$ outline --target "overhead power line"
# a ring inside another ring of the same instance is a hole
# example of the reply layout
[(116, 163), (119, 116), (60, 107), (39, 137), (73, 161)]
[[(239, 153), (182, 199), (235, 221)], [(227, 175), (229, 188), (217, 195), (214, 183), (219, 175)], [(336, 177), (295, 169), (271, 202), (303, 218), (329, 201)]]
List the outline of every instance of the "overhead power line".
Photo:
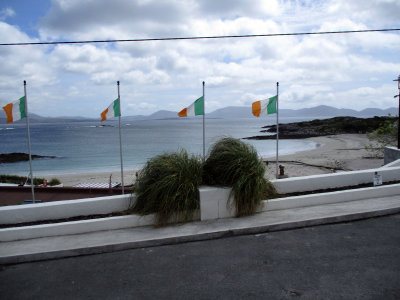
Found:
[(73, 41), (65, 41), (43, 42), (16, 43), (0, 43), (0, 46), (16, 46), (39, 45), (46, 45), (69, 44), (82, 44), (105, 43), (111, 43), (134, 42), (140, 42), (163, 41), (190, 40), (215, 39), (243, 38), (266, 37), (289, 36), (315, 35), (338, 34), (364, 33), (373, 32), (379, 32), (400, 31), (399, 27), (394, 29), (380, 29), (360, 30), (338, 31), (316, 32), (289, 33), (266, 34), (244, 35), (237, 35), (215, 36), (184, 37), (177, 37), (155, 38), (131, 39), (102, 40)]

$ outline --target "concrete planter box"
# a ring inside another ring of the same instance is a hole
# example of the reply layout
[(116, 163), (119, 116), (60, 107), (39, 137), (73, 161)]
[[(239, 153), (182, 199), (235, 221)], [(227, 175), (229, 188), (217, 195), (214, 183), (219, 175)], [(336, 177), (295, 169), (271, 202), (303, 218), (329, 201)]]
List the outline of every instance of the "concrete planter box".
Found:
[(200, 216), (201, 220), (210, 220), (214, 219), (234, 217), (236, 213), (235, 207), (229, 204), (233, 204), (233, 195), (230, 198), (231, 188), (225, 187), (216, 187), (204, 186), (199, 188), (200, 198)]

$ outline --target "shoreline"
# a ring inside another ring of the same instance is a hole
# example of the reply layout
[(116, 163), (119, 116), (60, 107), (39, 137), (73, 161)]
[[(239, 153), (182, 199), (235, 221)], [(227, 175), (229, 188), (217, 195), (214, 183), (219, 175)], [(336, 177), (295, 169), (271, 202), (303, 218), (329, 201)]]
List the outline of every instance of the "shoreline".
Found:
[[(337, 135), (332, 135), (308, 138), (305, 140), (310, 140), (316, 144), (316, 148), (309, 150), (301, 151), (290, 154), (280, 155), (278, 164), (284, 166), (285, 174), (291, 177), (333, 173), (337, 171), (347, 171), (380, 168), (383, 164), (383, 159), (369, 158), (369, 154), (364, 147), (370, 142), (365, 134), (341, 134)], [(64, 186), (73, 186), (82, 183), (109, 183), (111, 177), (111, 182), (121, 182), (121, 175), (120, 170), (116, 171), (93, 172), (62, 174), (50, 174), (46, 176), (40, 176), (49, 180), (54, 177), (59, 179)], [(269, 179), (275, 179), (276, 167), (275, 156), (265, 156), (261, 158), (268, 163), (266, 167), (265, 177)], [(136, 173), (140, 170), (130, 170), (124, 170), (124, 186), (133, 185), (136, 180)]]
[[(283, 165), (285, 169), (285, 175), (292, 177), (334, 173), (338, 171), (349, 171), (369, 169), (374, 169), (383, 166), (383, 158), (373, 158), (365, 148), (370, 142), (365, 134), (341, 134), (337, 135), (331, 135), (320, 137), (316, 137), (308, 138), (316, 143), (317, 147), (312, 150), (297, 152), (293, 154), (279, 156), (279, 160), (278, 165)], [(263, 157), (264, 161), (268, 162), (266, 173), (266, 178), (271, 179), (275, 179), (276, 167), (275, 157)]]
[[(121, 171), (110, 171), (108, 172), (98, 172), (76, 173), (55, 175), (54, 177), (58, 178), (64, 186), (72, 186), (76, 185), (80, 183), (109, 183), (111, 174), (111, 182), (116, 182), (121, 183)], [(136, 180), (136, 173), (140, 170), (124, 170), (124, 185), (126, 186), (133, 185)]]

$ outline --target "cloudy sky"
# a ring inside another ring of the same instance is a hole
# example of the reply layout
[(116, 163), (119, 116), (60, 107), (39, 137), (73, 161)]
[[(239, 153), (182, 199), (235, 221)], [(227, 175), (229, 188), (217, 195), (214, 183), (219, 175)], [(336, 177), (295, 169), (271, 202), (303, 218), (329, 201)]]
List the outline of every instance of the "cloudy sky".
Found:
[[(280, 107), (294, 109), (324, 105), (361, 110), (370, 107), (386, 108), (396, 106), (397, 83), (392, 81), (400, 74), (400, 31), (360, 34), (242, 38), (213, 40), (163, 41), (93, 44), (18, 46), (0, 46), (0, 106), (4, 105), (23, 96), (23, 80), (27, 80), (30, 111), (45, 116), (80, 116), (95, 117), (117, 97), (117, 79), (121, 82), (122, 115), (147, 115), (160, 110), (178, 111), (192, 102), (202, 94), (202, 81), (206, 81), (206, 112), (227, 106), (251, 106), (251, 102), (275, 95), (277, 80), (280, 84)], [(400, 0), (329, 0), (323, 1), (293, 0), (89, 0), (0, 0), (0, 43), (64, 41), (236, 35), (400, 28)]]

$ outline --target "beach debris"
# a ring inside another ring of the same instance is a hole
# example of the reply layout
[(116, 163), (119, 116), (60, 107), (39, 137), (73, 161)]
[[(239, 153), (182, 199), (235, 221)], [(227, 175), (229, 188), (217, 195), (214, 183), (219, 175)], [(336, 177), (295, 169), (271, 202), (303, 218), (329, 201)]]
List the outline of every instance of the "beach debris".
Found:
[(288, 178), (288, 175), (285, 175), (284, 171), (285, 167), (283, 165), (279, 165), (279, 174), (278, 178), (280, 179), (284, 178)]
[(283, 165), (279, 165), (280, 174), (278, 175), (282, 176), (285, 175), (284, 172), (285, 167)]

